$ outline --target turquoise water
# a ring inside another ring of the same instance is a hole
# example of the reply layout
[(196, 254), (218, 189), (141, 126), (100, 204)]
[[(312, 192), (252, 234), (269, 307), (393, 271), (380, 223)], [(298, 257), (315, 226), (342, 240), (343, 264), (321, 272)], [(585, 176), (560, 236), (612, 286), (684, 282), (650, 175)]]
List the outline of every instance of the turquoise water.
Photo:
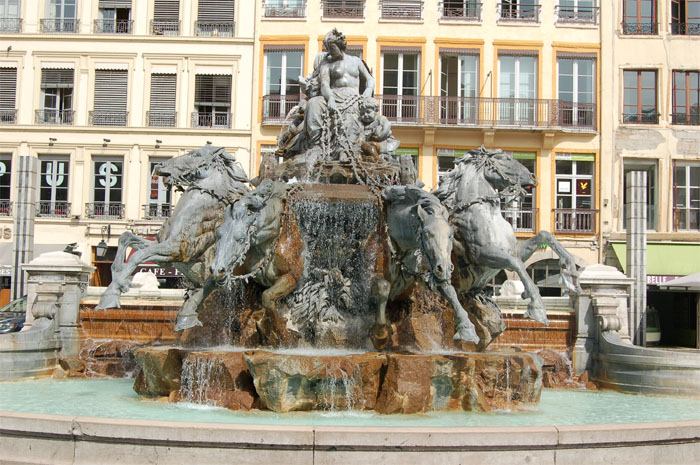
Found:
[(373, 426), (429, 426), (452, 427), (485, 426), (567, 425), (664, 421), (700, 420), (700, 399), (683, 399), (621, 394), (613, 391), (590, 392), (586, 391), (543, 390), (540, 404), (526, 411), (481, 413), (461, 412), (445, 412), (414, 415), (381, 415), (364, 412), (304, 412), (281, 414), (263, 411), (247, 412), (235, 412), (220, 408), (187, 404), (173, 404), (142, 399), (132, 389), (133, 379), (89, 379), (57, 380), (45, 379), (19, 382), (0, 382), (0, 410), (64, 415), (175, 421), (257, 424)]

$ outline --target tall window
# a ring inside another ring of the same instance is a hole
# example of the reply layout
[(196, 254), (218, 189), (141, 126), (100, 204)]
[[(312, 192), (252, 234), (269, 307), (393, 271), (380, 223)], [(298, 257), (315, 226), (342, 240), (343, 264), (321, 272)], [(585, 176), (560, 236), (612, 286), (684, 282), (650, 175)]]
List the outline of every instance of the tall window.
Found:
[(41, 86), (41, 102), (42, 106), (38, 113), (37, 122), (40, 124), (73, 124), (73, 112), (72, 108), (73, 98), (73, 69), (42, 69)]
[(671, 0), (671, 15), (672, 19), (671, 26), (671, 30), (672, 34), (691, 35), (700, 35), (700, 0)]
[(11, 166), (12, 158), (10, 154), (0, 154), (0, 216), (8, 216), (12, 215), (10, 202), (11, 194)]
[(596, 0), (559, 0), (557, 20), (561, 22), (586, 23), (596, 23), (598, 10), (596, 4)]
[(88, 211), (88, 216), (94, 217), (123, 218), (123, 159), (94, 159), (93, 164), (93, 202)]
[(127, 112), (128, 70), (103, 70), (97, 69), (95, 73), (94, 110), (91, 115), (91, 121), (93, 125), (104, 126), (126, 126), (128, 113)]
[(622, 212), (623, 228), (627, 227), (625, 214), (626, 208), (627, 194), (626, 190), (627, 184), (626, 174), (631, 171), (645, 171), (647, 175), (647, 229), (654, 230), (657, 228), (657, 220), (658, 214), (657, 201), (657, 165), (656, 161), (646, 161), (642, 160), (628, 161), (626, 160), (624, 165), (623, 182), (623, 207)]
[(499, 54), (499, 87), (499, 100), (497, 110), (498, 121), (507, 124), (533, 124), (536, 120), (536, 104), (534, 100), (537, 96), (537, 56)]
[(150, 109), (148, 113), (148, 125), (154, 127), (174, 127), (176, 124), (177, 111), (176, 113), (176, 98), (177, 74), (159, 74), (153, 73), (151, 77)]
[(78, 32), (77, 8), (77, 0), (47, 0), (46, 4), (47, 10), (46, 19), (41, 20), (40, 27), (42, 32), (51, 33), (74, 33)]
[(623, 102), (623, 123), (645, 123), (654, 124), (658, 123), (657, 96), (657, 72), (654, 70), (625, 70), (623, 73), (624, 91)]
[(0, 0), (0, 33), (16, 33), (21, 31), (21, 25), (22, 21), (20, 17), (20, 0)]
[(700, 230), (700, 164), (696, 163), (683, 163), (677, 162), (674, 171), (674, 228), (677, 230)]
[(131, 0), (99, 0), (99, 19), (95, 21), (95, 33), (105, 33), (128, 34), (132, 33), (131, 6)]
[(443, 18), (471, 20), (479, 20), (481, 16), (481, 8), (482, 2), (474, 0), (443, 0), (442, 13)]
[(229, 128), (231, 121), (231, 91), (232, 77), (229, 75), (201, 75), (197, 74), (195, 82), (195, 100), (194, 104), (195, 110), (193, 117), (193, 127)]
[(402, 121), (410, 121), (418, 118), (420, 83), (419, 73), (420, 69), (420, 53), (411, 51), (382, 51), (382, 114), (391, 120)]
[(700, 72), (696, 71), (673, 71), (673, 109), (672, 118), (673, 124), (677, 124), (700, 125)]
[(221, 37), (232, 37), (234, 30), (234, 0), (198, 0), (198, 17), (195, 23), (196, 36)]
[(593, 154), (579, 154), (557, 153), (555, 159), (555, 184), (556, 188), (555, 231), (560, 232), (587, 233), (595, 232), (594, 213), (594, 192), (595, 158)]
[(623, 34), (653, 35), (658, 33), (657, 7), (656, 0), (624, 0), (623, 7), (623, 21), (622, 28)]
[(68, 203), (69, 173), (69, 161), (67, 157), (57, 157), (39, 156), (40, 162), (39, 203), (37, 213), (38, 216), (58, 217), (64, 217), (69, 215), (70, 211), (70, 203)]
[(165, 185), (162, 177), (156, 174), (156, 169), (164, 161), (156, 158), (151, 158), (149, 165), (149, 195), (145, 213), (146, 219), (154, 219), (167, 218), (171, 216), (171, 187)]
[(539, 12), (540, 6), (536, 0), (500, 0), (499, 2), (500, 18), (505, 20), (538, 21), (539, 19)]
[(560, 125), (565, 126), (595, 128), (596, 115), (595, 96), (595, 60), (591, 58), (580, 58), (573, 56), (565, 55), (558, 58), (557, 62), (558, 70), (558, 98), (560, 102)]
[[(502, 201), (502, 214), (506, 220), (510, 223), (516, 232), (534, 232), (536, 219), (535, 210), (536, 202), (535, 191), (535, 187), (527, 187), (523, 196), (513, 199), (509, 202)], [(513, 158), (525, 166), (531, 173), (536, 174), (536, 152), (515, 151), (511, 153)]]
[(179, 16), (179, 8), (180, 0), (155, 0), (154, 7), (154, 15), (151, 29), (151, 33), (155, 35), (166, 35), (175, 36), (179, 34), (180, 25)]
[(479, 67), (478, 51), (474, 53), (465, 54), (457, 53), (441, 53), (440, 64), (440, 118), (442, 123), (476, 123), (477, 117), (477, 100), (479, 89), (478, 73)]
[(16, 123), (16, 84), (17, 68), (6, 68), (0, 67), (0, 124), (12, 124)]
[(296, 80), (303, 74), (303, 65), (304, 55), (303, 48), (295, 48), (279, 49), (271, 47), (266, 47), (264, 57), (265, 65), (265, 90), (263, 114), (263, 120), (279, 120), (284, 118), (292, 108), (299, 103), (300, 87)]

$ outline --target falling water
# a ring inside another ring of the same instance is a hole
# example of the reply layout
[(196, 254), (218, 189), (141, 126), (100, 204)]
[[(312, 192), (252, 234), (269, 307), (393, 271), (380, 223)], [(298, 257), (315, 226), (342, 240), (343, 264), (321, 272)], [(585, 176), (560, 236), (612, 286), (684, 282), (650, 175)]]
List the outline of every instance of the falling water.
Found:
[(193, 357), (184, 360), (181, 373), (181, 385), (179, 393), (181, 401), (199, 404), (214, 405), (211, 401), (210, 391), (215, 387), (211, 385), (211, 381), (220, 379), (223, 372), (221, 365), (212, 359)]

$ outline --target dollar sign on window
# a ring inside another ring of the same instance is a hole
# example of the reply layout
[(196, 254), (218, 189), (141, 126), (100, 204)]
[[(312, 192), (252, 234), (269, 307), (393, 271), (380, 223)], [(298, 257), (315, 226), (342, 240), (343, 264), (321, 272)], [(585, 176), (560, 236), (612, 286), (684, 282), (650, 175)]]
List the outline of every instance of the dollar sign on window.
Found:
[[(108, 165), (111, 172), (117, 172), (118, 170), (116, 165), (108, 162), (109, 163), (104, 163), (100, 166), (98, 171), (101, 177), (99, 180), (99, 184), (104, 187), (108, 186), (106, 181), (107, 177)], [(109, 175), (109, 187), (115, 186), (117, 182), (117, 177), (113, 175)]]

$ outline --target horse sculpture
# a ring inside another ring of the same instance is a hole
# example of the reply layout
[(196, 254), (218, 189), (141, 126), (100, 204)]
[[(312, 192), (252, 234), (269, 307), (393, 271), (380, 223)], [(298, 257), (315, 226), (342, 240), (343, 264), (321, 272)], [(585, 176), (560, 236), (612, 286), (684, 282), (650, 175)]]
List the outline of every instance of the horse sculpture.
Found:
[(541, 231), (531, 238), (522, 242), (517, 241), (512, 227), (501, 215), (501, 197), (509, 201), (524, 193), (523, 187), (536, 186), (537, 178), (509, 154), (500, 150), (488, 151), (482, 146), (456, 161), (456, 167), (443, 177), (438, 188), (434, 193), (448, 209), (451, 221), (457, 232), (456, 260), (459, 274), (458, 291), (479, 294), (495, 275), (502, 269), (515, 271), (524, 285), (523, 299), (531, 298), (524, 316), (548, 325), (545, 307), (537, 287), (528, 274), (523, 263), (545, 243), (559, 256), (562, 277), (565, 286), (573, 292), (579, 293), (578, 275), (573, 258), (555, 238), (552, 234), (546, 231)]
[[(119, 296), (129, 289), (130, 282), (129, 278), (139, 264), (149, 261), (161, 264), (173, 264), (196, 288), (188, 290), (185, 301), (178, 314), (175, 331), (201, 325), (197, 317), (197, 311), (214, 286), (208, 284), (209, 265), (213, 257), (213, 246), (216, 240), (215, 230), (223, 222), (224, 206), (235, 201), (248, 191), (246, 174), (232, 155), (222, 149), (207, 145), (188, 153), (168, 160), (157, 169), (156, 174), (164, 177), (167, 184), (186, 189), (171, 217), (163, 224), (154, 241), (137, 236), (130, 232), (123, 233), (119, 240), (119, 245), (112, 268), (112, 282), (103, 294), (96, 309), (120, 308)], [(137, 250), (126, 261), (126, 252), (129, 247)]]

